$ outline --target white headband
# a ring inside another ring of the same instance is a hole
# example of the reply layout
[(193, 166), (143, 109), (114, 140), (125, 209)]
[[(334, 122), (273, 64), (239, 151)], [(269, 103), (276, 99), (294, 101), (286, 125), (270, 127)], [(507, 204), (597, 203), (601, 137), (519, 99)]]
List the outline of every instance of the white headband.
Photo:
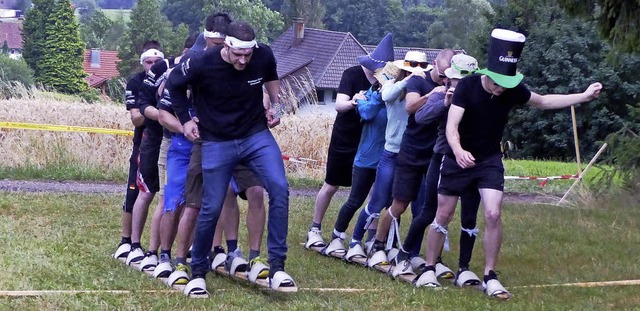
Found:
[(164, 58), (164, 54), (160, 51), (156, 49), (149, 49), (140, 55), (140, 64), (144, 64), (143, 63), (146, 58), (152, 57), (155, 57)]
[(203, 34), (205, 38), (220, 39), (224, 39), (225, 37), (225, 35), (220, 33), (221, 32), (215, 32), (207, 31), (206, 28), (203, 32)]
[(255, 40), (247, 41), (243, 41), (231, 36), (226, 35), (225, 42), (229, 47), (242, 49), (257, 48), (258, 48), (258, 44)]

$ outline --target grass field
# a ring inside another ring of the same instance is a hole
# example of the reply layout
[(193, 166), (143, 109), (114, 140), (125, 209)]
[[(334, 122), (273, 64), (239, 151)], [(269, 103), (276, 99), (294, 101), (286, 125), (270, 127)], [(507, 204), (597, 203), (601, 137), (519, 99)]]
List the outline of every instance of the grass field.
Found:
[[(563, 287), (527, 287), (536, 285), (640, 279), (640, 266), (637, 262), (640, 255), (639, 207), (615, 201), (573, 208), (544, 205), (506, 205), (503, 214), (505, 232), (498, 272), (503, 284), (515, 294), (509, 302), (498, 302), (473, 289), (458, 289), (445, 280), (441, 290), (418, 288), (391, 280), (382, 274), (346, 264), (305, 250), (301, 245), (312, 215), (312, 198), (291, 197), (287, 271), (296, 279), (301, 290), (294, 294), (275, 294), (212, 275), (208, 276), (208, 287), (212, 294), (209, 300), (189, 300), (147, 276), (131, 269), (109, 257), (119, 239), (119, 207), (122, 196), (91, 195), (9, 193), (0, 193), (0, 234), (5, 242), (0, 245), (0, 268), (10, 273), (0, 280), (0, 291), (43, 290), (94, 290), (98, 292), (82, 294), (54, 294), (36, 297), (0, 297), (0, 310), (166, 310), (170, 309), (191, 310), (201, 309), (220, 310), (416, 310), (486, 310), (627, 310), (640, 308), (639, 286)], [(458, 236), (458, 214), (451, 227), (452, 252), (445, 255), (445, 261), (455, 267)], [(335, 199), (324, 222), (326, 232), (333, 225), (339, 204), (345, 199)], [(471, 269), (479, 273), (483, 261), (481, 243), (478, 243)], [(319, 288), (367, 289), (359, 292), (322, 292)], [(246, 230), (241, 229), (241, 244), (246, 241)], [(110, 290), (121, 290), (125, 293), (106, 293)]]

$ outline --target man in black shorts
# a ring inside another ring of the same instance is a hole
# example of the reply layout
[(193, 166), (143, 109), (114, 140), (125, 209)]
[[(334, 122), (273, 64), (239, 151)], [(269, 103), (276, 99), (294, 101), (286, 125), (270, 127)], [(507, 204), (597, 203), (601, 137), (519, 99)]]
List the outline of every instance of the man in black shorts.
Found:
[(424, 271), (430, 280), (421, 285), (436, 287), (440, 286), (435, 277), (435, 260), (442, 246), (447, 227), (454, 213), (458, 198), (470, 188), (475, 188), (479, 190), (484, 208), (485, 231), (484, 240), (485, 265), (483, 286), (487, 295), (500, 299), (507, 299), (512, 296), (498, 281), (495, 270), (502, 239), (501, 215), (504, 179), (504, 172), (500, 144), (510, 110), (515, 106), (526, 104), (543, 109), (556, 109), (590, 101), (598, 96), (603, 86), (599, 83), (592, 83), (585, 92), (566, 95), (539, 95), (531, 91), (522, 83), (523, 75), (516, 71), (516, 66), (524, 46), (525, 36), (519, 33), (502, 29), (494, 29), (491, 36), (488, 58), (488, 67), (462, 79), (458, 84), (454, 92), (446, 126), (446, 134), (452, 153), (445, 155), (443, 160), (438, 190), (439, 196), (438, 210), (427, 239), (427, 266)]
[[(129, 162), (129, 170), (126, 194), (122, 207), (121, 221), (122, 225), (122, 238), (114, 255), (117, 258), (127, 258), (131, 248), (131, 239), (132, 213), (134, 205), (139, 193), (139, 189), (137, 183), (138, 159), (140, 146), (144, 129), (144, 117), (140, 112), (140, 106), (138, 100), (138, 92), (145, 76), (158, 58), (154, 57), (145, 57), (141, 63), (144, 70), (134, 75), (128, 80), (125, 91), (126, 109), (129, 111), (131, 120), (134, 127), (133, 147)], [(150, 41), (143, 43), (143, 54), (149, 50), (160, 50), (160, 44), (156, 41)]]
[(324, 247), (325, 243), (321, 235), (321, 224), (332, 198), (340, 186), (351, 187), (353, 164), (362, 130), (362, 125), (356, 109), (356, 100), (365, 98), (363, 94), (375, 81), (374, 72), (384, 67), (386, 63), (394, 60), (393, 39), (392, 34), (387, 34), (380, 42), (373, 52), (358, 58), (359, 65), (348, 68), (343, 73), (337, 93), (336, 104), (337, 115), (333, 127), (327, 158), (325, 182), (317, 195), (315, 203), (313, 221), (307, 234), (306, 247)]

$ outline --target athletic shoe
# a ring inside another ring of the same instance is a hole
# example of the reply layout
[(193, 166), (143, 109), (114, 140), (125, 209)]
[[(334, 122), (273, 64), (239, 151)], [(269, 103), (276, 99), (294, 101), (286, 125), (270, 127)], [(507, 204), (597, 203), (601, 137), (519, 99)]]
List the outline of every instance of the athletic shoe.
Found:
[(322, 235), (322, 231), (316, 227), (311, 227), (307, 234), (307, 240), (304, 246), (308, 249), (313, 248), (322, 248), (326, 246), (326, 244), (323, 239), (321, 233)]
[(133, 248), (129, 253), (126, 260), (126, 264), (129, 265), (139, 263), (146, 257), (142, 248)]
[[(175, 267), (174, 273), (178, 272), (178, 273), (182, 275), (182, 273), (186, 274), (187, 270), (187, 266), (181, 263), (177, 263)], [(176, 285), (186, 285), (189, 281), (188, 277), (184, 278), (183, 276), (183, 278), (179, 278), (173, 283)]]
[(228, 253), (225, 262), (225, 268), (227, 271), (231, 271), (233, 264), (234, 260), (238, 259), (242, 263), (237, 266), (235, 270), (235, 272), (239, 272), (246, 271), (246, 261), (240, 249), (238, 248), (232, 252)]
[[(269, 266), (267, 260), (266, 260), (259, 256), (257, 256), (249, 261), (249, 270), (251, 270), (255, 265), (259, 263), (263, 264), (268, 267)], [(269, 270), (263, 270), (258, 274), (258, 278), (262, 279), (263, 278), (267, 278), (269, 275)]]
[(415, 256), (410, 259), (410, 261), (412, 266), (414, 270), (421, 270), (426, 264), (426, 262), (424, 258), (420, 256)]

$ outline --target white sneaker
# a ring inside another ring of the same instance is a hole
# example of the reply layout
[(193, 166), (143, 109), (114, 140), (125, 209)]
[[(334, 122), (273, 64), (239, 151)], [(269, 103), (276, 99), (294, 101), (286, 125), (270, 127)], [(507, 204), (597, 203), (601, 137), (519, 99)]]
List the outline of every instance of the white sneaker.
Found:
[(412, 267), (414, 270), (421, 270), (426, 264), (426, 262), (424, 258), (420, 256), (415, 256), (413, 257), (410, 259)]
[(132, 265), (133, 264), (138, 263), (143, 260), (145, 256), (143, 250), (140, 248), (135, 248), (130, 251), (128, 255), (125, 263), (128, 265)]
[(321, 234), (321, 230), (315, 227), (313, 227), (308, 231), (307, 236), (307, 240), (305, 244), (306, 249), (317, 248), (324, 248), (326, 245), (323, 239)]

